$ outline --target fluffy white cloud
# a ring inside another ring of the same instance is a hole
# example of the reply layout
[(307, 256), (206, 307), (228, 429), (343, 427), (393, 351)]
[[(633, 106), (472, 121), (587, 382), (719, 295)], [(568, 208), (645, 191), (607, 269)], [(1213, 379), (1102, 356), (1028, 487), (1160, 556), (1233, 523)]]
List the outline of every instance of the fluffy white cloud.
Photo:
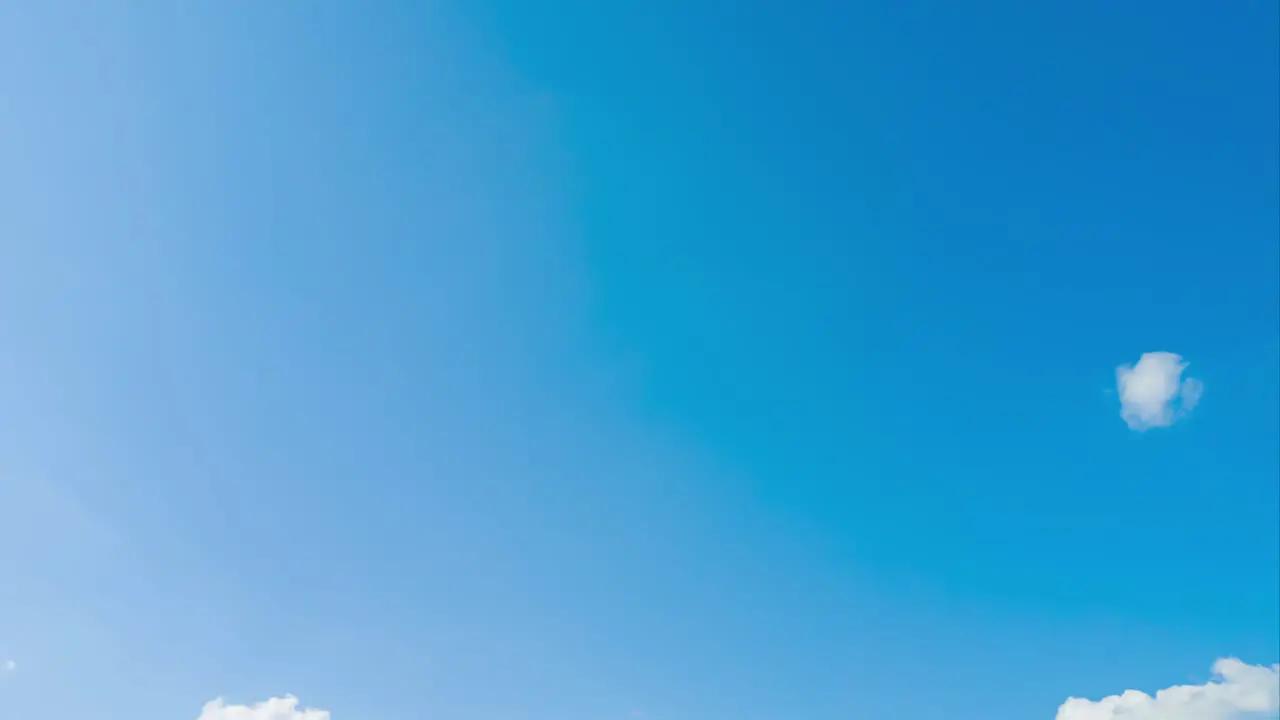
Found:
[(330, 720), (330, 713), (322, 710), (300, 708), (298, 698), (291, 696), (280, 697), (250, 706), (240, 705), (227, 705), (223, 699), (215, 700), (205, 705), (202, 713), (197, 720)]
[(1203, 685), (1176, 686), (1157, 692), (1154, 697), (1140, 691), (1132, 690), (1097, 701), (1073, 698), (1061, 705), (1056, 720), (1240, 720), (1274, 715), (1280, 708), (1280, 664), (1269, 667), (1248, 665), (1236, 659), (1222, 659), (1215, 664), (1213, 670), (1216, 680)]
[(1121, 365), (1116, 369), (1117, 389), (1121, 404), (1121, 416), (1132, 430), (1142, 431), (1156, 427), (1168, 427), (1195, 408), (1203, 392), (1203, 385), (1199, 380), (1181, 377), (1187, 365), (1178, 354), (1167, 352), (1150, 352), (1143, 354), (1135, 365)]

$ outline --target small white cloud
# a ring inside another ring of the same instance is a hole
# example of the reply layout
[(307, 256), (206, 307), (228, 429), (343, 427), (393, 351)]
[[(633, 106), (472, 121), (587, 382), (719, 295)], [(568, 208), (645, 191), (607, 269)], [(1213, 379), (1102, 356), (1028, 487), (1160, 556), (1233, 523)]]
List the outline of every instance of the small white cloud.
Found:
[(1136, 365), (1121, 365), (1116, 370), (1117, 390), (1121, 404), (1121, 416), (1131, 429), (1138, 431), (1169, 426), (1193, 410), (1203, 393), (1203, 383), (1193, 378), (1182, 379), (1182, 374), (1188, 365), (1178, 354), (1167, 352), (1149, 352), (1142, 355)]
[(1213, 672), (1217, 680), (1201, 685), (1177, 686), (1158, 691), (1154, 696), (1133, 689), (1098, 701), (1071, 698), (1058, 709), (1057, 720), (1240, 720), (1263, 717), (1280, 711), (1280, 664), (1269, 667), (1248, 665), (1236, 659), (1221, 659), (1214, 665)]
[(227, 705), (223, 699), (218, 699), (206, 704), (202, 713), (197, 720), (330, 720), (330, 713), (322, 710), (300, 708), (298, 699), (292, 695), (268, 700), (251, 706), (241, 705)]
[(16, 670), (17, 665), (16, 661), (9, 659), (11, 660), (6, 660), (2, 663), (0, 663), (0, 672), (6, 673), (10, 673)]

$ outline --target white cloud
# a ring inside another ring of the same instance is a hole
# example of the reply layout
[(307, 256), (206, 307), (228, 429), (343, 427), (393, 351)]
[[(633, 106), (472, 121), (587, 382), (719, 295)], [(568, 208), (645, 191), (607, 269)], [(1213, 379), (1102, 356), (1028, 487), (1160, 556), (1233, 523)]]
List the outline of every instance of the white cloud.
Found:
[(1121, 404), (1121, 416), (1132, 430), (1143, 431), (1156, 427), (1168, 427), (1195, 408), (1203, 392), (1203, 383), (1193, 378), (1182, 379), (1182, 375), (1187, 365), (1178, 354), (1167, 352), (1149, 352), (1142, 355), (1136, 365), (1121, 365), (1116, 369), (1117, 389)]
[(0, 663), (0, 672), (6, 673), (10, 673), (16, 670), (17, 665), (16, 661), (9, 659), (11, 660), (6, 660)]
[(197, 720), (330, 720), (330, 713), (322, 710), (300, 708), (298, 699), (292, 695), (268, 700), (251, 706), (239, 705), (227, 705), (223, 699), (215, 700), (205, 705), (202, 713)]
[(1057, 720), (1241, 720), (1268, 716), (1280, 711), (1280, 664), (1269, 667), (1248, 665), (1236, 659), (1221, 659), (1214, 665), (1213, 672), (1217, 680), (1201, 685), (1176, 686), (1157, 692), (1154, 697), (1143, 692), (1132, 690), (1097, 701), (1071, 698), (1058, 709)]

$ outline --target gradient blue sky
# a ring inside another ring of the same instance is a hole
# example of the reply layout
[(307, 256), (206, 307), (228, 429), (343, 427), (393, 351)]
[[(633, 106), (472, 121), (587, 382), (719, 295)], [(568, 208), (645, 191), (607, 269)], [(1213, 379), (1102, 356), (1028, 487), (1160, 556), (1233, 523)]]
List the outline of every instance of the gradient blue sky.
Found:
[[(217, 695), (241, 703), (291, 693), (343, 720), (625, 720), (1050, 719), (1064, 699), (1203, 681), (1215, 657), (1280, 660), (1280, 6), (1276, 2), (757, 2), (646, 0), (88, 2), (47, 0), (0, 5), (0, 655), (19, 665), (0, 679), (0, 717), (188, 720)], [(1120, 419), (1114, 368), (1158, 349), (1181, 353), (1206, 389), (1200, 407), (1176, 426), (1135, 433)]]

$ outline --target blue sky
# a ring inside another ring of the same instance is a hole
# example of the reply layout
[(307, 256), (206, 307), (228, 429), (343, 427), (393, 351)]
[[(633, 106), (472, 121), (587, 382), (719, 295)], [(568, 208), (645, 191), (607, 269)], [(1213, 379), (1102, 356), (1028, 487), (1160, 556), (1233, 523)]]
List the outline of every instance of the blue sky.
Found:
[(1280, 18), (1276, 2), (731, 3), (726, 0), (89, 3), (53, 0), (0, 7), (0, 650), (0, 717), (196, 719), (208, 700), (245, 704), (292, 695), (340, 720), (936, 718), (1051, 719), (1066, 700), (1205, 682), (1219, 657), (1265, 666), (1280, 660)]

